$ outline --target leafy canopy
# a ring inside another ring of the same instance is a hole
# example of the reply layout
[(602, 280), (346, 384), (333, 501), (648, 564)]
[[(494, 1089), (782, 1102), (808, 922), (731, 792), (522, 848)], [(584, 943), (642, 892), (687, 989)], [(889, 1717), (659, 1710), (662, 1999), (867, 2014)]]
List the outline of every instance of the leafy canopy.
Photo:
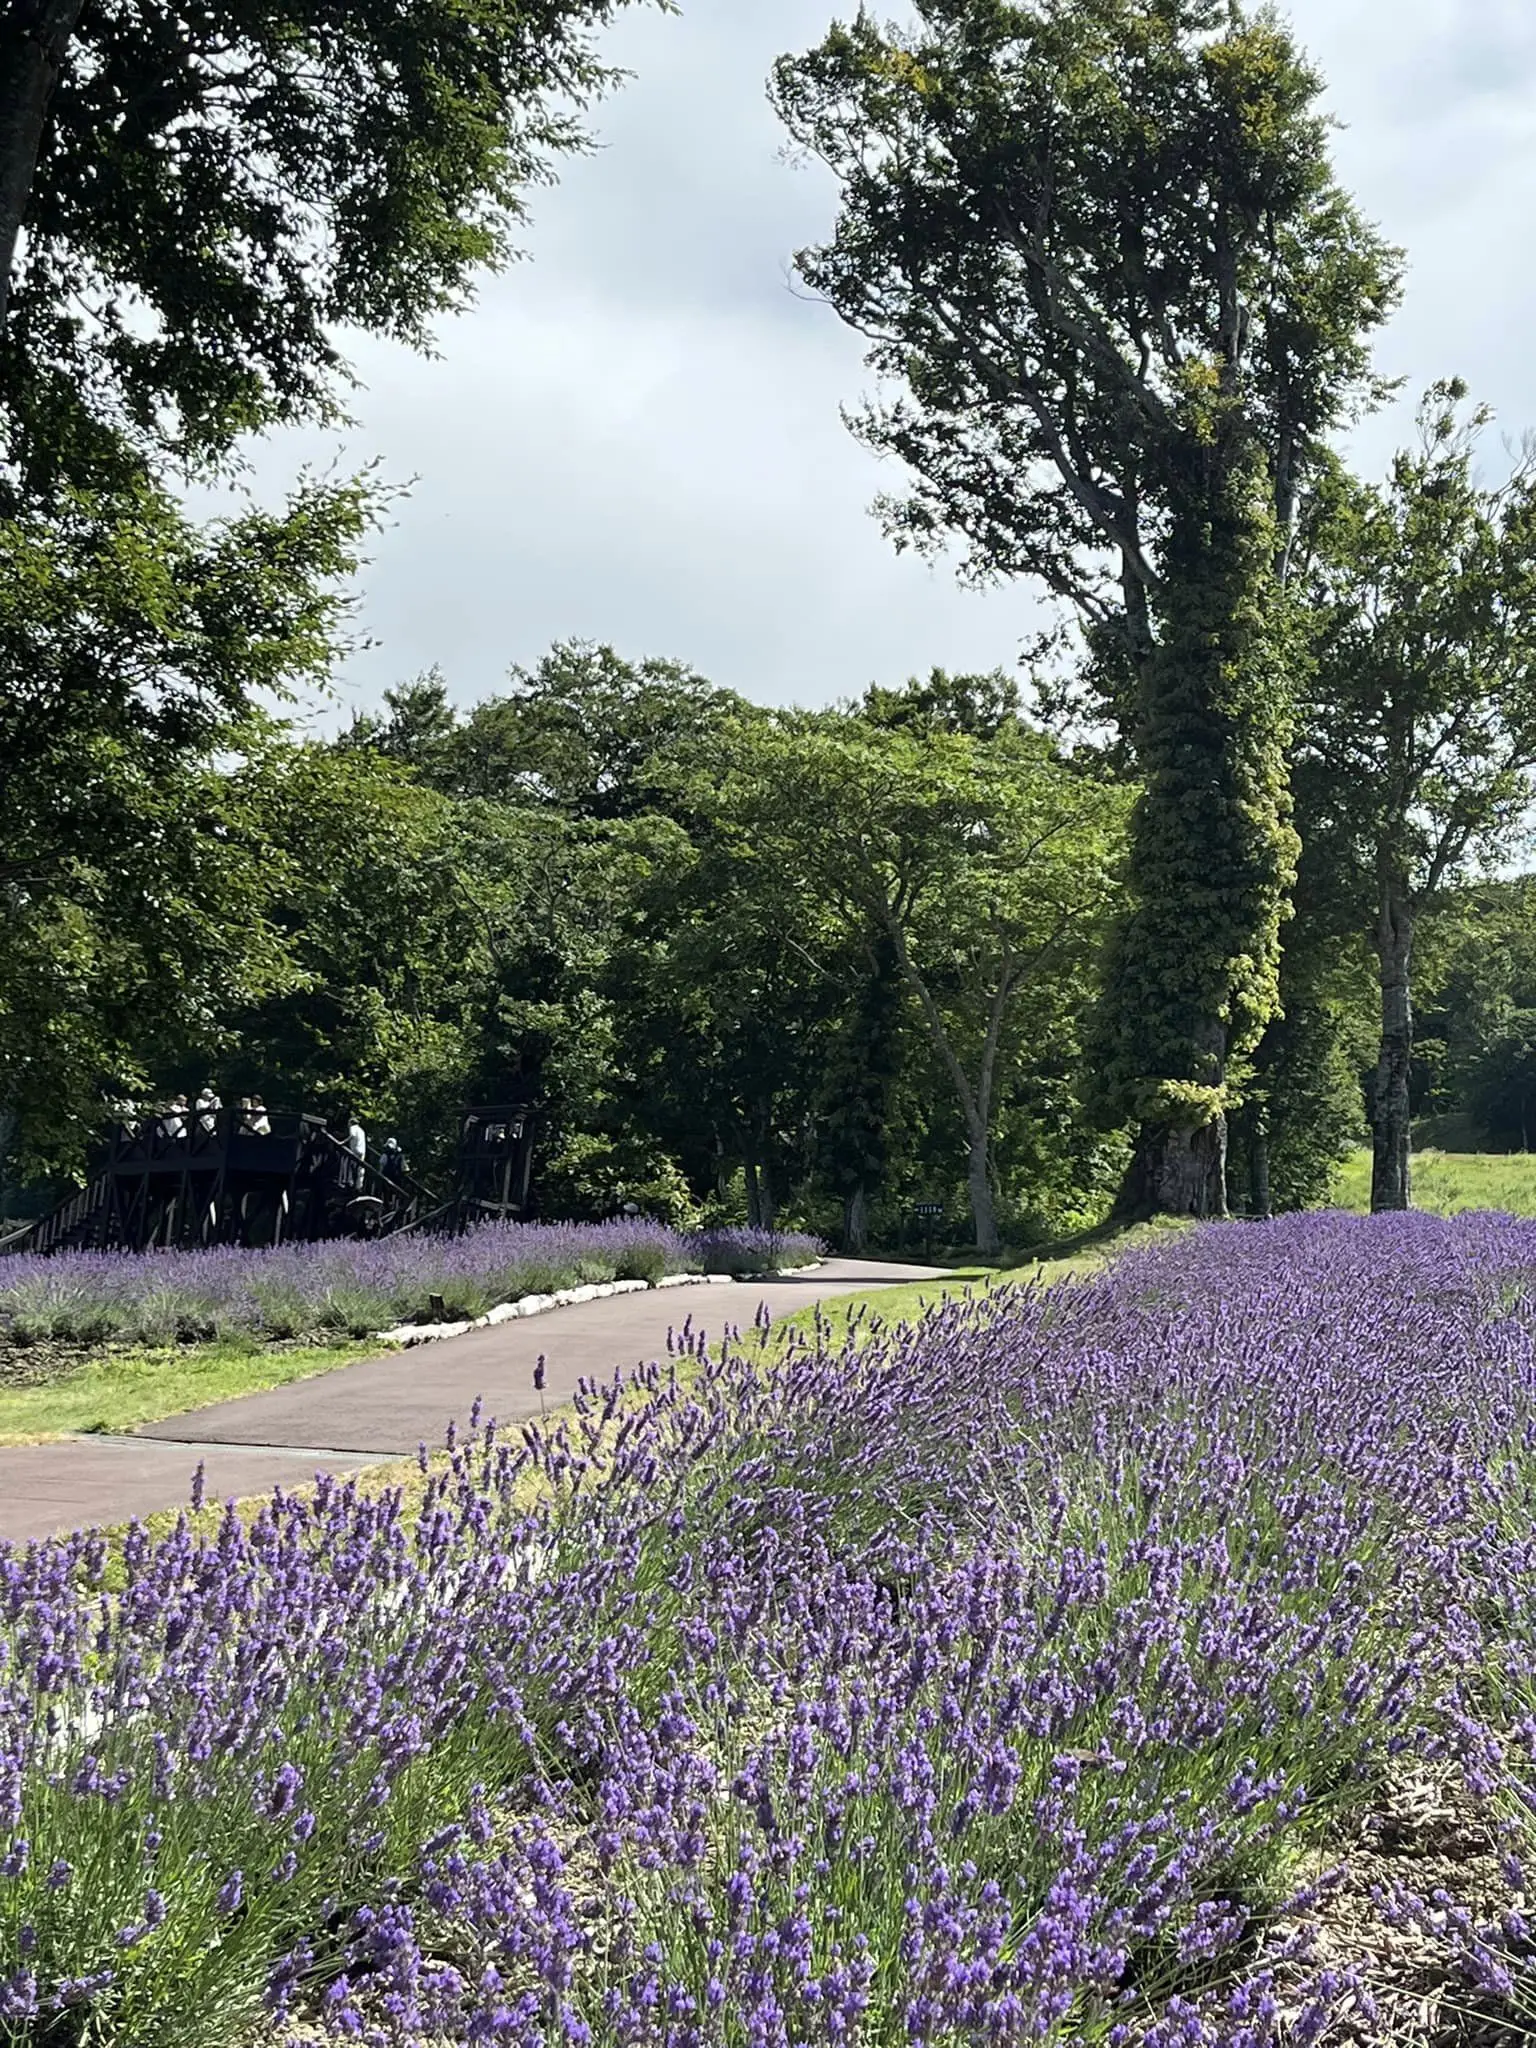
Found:
[[(364, 8), (311, 0), (248, 0), (168, 9), (136, 0), (97, 0), (80, 10), (53, 93), (26, 210), (0, 366), (11, 478), (38, 485), (119, 471), (129, 448), (169, 449), (187, 459), (227, 451), (238, 436), (298, 419), (334, 417), (349, 379), (341, 338), (348, 328), (427, 347), (434, 319), (466, 304), (474, 274), (509, 261), (531, 183), (551, 180), (551, 159), (584, 146), (578, 110), (623, 74), (599, 61), (592, 41), (622, 0), (373, 0)], [(22, 145), (13, 126), (0, 123), (0, 191), (24, 169), (8, 159)], [(14, 35), (3, 52), (13, 82), (33, 51)]]

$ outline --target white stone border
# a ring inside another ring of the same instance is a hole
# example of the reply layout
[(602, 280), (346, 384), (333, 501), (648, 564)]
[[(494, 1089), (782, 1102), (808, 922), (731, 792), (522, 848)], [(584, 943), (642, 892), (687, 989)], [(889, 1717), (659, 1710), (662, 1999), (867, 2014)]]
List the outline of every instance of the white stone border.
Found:
[[(548, 1294), (532, 1294), (495, 1306), (485, 1315), (472, 1319), (434, 1324), (414, 1323), (375, 1333), (378, 1340), (405, 1348), (462, 1335), (471, 1330), (611, 1296), (662, 1288), (706, 1284), (734, 1284), (735, 1276), (727, 1274), (666, 1274), (652, 1284), (640, 1278), (589, 1284)], [(823, 1262), (815, 1258), (801, 1266), (776, 1269), (783, 1272), (809, 1270)], [(774, 1273), (749, 1277), (771, 1279)]]

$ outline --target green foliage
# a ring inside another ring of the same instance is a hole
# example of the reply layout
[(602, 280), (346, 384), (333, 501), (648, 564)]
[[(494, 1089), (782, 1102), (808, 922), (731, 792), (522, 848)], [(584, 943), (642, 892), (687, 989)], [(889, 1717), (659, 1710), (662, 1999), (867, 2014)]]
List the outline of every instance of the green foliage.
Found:
[[(640, 1214), (679, 1229), (695, 1228), (701, 1218), (698, 1206), (679, 1167), (655, 1146), (639, 1138), (570, 1130), (540, 1161), (540, 1196), (549, 1213), (584, 1221), (609, 1218), (631, 1202)], [(614, 1277), (655, 1279), (657, 1273), (621, 1265)]]
[(1352, 863), (1377, 945), (1381, 1011), (1377, 1069), (1372, 1091), (1377, 1207), (1401, 1208), (1408, 1198), (1413, 1042), (1413, 948), (1418, 919), (1448, 885), (1507, 854), (1530, 808), (1530, 773), (1536, 765), (1536, 451), (1527, 450), (1501, 486), (1481, 485), (1474, 468), (1487, 408), (1464, 412), (1465, 386), (1454, 380), (1431, 386), (1420, 407), (1418, 447), (1398, 454), (1384, 491), (1337, 476), (1320, 503), (1311, 581), (1317, 620), (1305, 736), (1313, 777), (1329, 794), (1335, 837)]
[(993, 1133), (1004, 1077), (1027, 1075), (1026, 1045), (1039, 1052), (1074, 1005), (1067, 989), (1084, 987), (1116, 856), (1123, 794), (1080, 773), (1042, 735), (1010, 723), (987, 742), (944, 730), (870, 725), (847, 713), (788, 717), (739, 737), (720, 798), (746, 846), (827, 911), (878, 972), (881, 943), (903, 984), (963, 1128), (967, 1182), (981, 1250), (995, 1250)]
[[(592, 33), (612, 19), (618, 0), (397, 0), (337, 11), (294, 0), (261, 7), (169, 11), (129, 0), (78, 9), (32, 175), (26, 123), (6, 122), (0, 189), (27, 193), (24, 252), (14, 271), (0, 384), (12, 484), (25, 498), (68, 481), (117, 484), (135, 452), (223, 455), (238, 436), (287, 421), (336, 417), (348, 377), (336, 336), (347, 327), (427, 347), (435, 318), (466, 303), (475, 272), (509, 260), (530, 184), (551, 179), (551, 161), (584, 145), (577, 111), (621, 75), (595, 58)], [(14, 90), (37, 55), (18, 39), (4, 53)], [(8, 263), (16, 218), (0, 219)]]
[(449, 772), (456, 791), (507, 801), (540, 804), (587, 820), (614, 821), (665, 807), (654, 779), (675, 750), (706, 744), (726, 719), (749, 714), (750, 707), (733, 693), (718, 688), (679, 662), (652, 658), (634, 664), (621, 659), (611, 647), (573, 640), (556, 646), (533, 670), (511, 669), (509, 691), (478, 705), (455, 735)]
[(1137, 755), (1144, 782), (1134, 816), (1127, 876), (1130, 902), (1110, 952), (1100, 1074), (1107, 1109), (1152, 1125), (1199, 1126), (1223, 1114), (1260, 1035), (1277, 1009), (1281, 927), (1294, 881), (1298, 843), (1291, 827), (1286, 761), (1290, 693), (1279, 651), (1271, 568), (1276, 542), (1260, 458), (1234, 406), (1226, 420), (1191, 434), (1191, 474), (1174, 507), (1157, 606), (1162, 632), (1144, 667)]
[(1415, 1034), (1417, 1106), (1440, 1121), (1456, 1116), (1485, 1148), (1527, 1148), (1536, 1136), (1536, 883), (1526, 877), (1447, 891), (1421, 925), (1418, 951), (1420, 995)]
[[(908, 465), (914, 488), (882, 508), (895, 542), (935, 551), (961, 539), (970, 577), (1030, 574), (1077, 611), (1094, 640), (1095, 666), (1145, 780), (1133, 841), (1131, 907), (1118, 943), (1103, 1064), (1109, 1115), (1138, 1114), (1169, 1132), (1218, 1117), (1275, 1005), (1279, 934), (1295, 855), (1285, 796), (1286, 632), (1280, 596), (1295, 502), (1328, 430), (1371, 394), (1365, 340), (1396, 298), (1397, 262), (1333, 181), (1316, 78), (1277, 19), (1204, 0), (1073, 0), (1050, 9), (1000, 0), (924, 0), (905, 43), (865, 14), (774, 71), (774, 100), (794, 139), (832, 168), (843, 198), (833, 240), (797, 258), (802, 275), (867, 339), (869, 365), (906, 391), (857, 415), (859, 437)], [(1154, 1203), (1220, 1201), (1219, 1188), (1164, 1187), (1155, 1158), (1146, 1176)]]
[(872, 724), (889, 728), (958, 733), (988, 740), (1020, 718), (1021, 702), (1018, 684), (1002, 669), (986, 675), (953, 676), (936, 666), (925, 680), (913, 678), (896, 690), (873, 684), (854, 708)]
[(905, 1040), (903, 1029), (904, 987), (899, 958), (888, 933), (878, 928), (855, 943), (868, 962), (842, 1019), (829, 1035), (824, 1061), (817, 1121), (819, 1176), (841, 1202), (841, 1230), (847, 1250), (861, 1250), (868, 1236), (870, 1202), (886, 1181), (891, 1155), (891, 1122), (895, 1089), (902, 1071)]
[(1304, 742), (1361, 878), (1387, 874), (1417, 915), (1472, 865), (1505, 859), (1528, 813), (1528, 774), (1536, 759), (1536, 454), (1524, 454), (1497, 487), (1482, 484), (1476, 466), (1489, 408), (1465, 409), (1466, 387), (1454, 379), (1431, 386), (1419, 408), (1419, 445), (1396, 455), (1385, 489), (1335, 474), (1317, 512), (1311, 580), (1317, 619)]
[(324, 679), (339, 647), (345, 604), (341, 586), (380, 504), (376, 493), (355, 484), (303, 486), (280, 514), (253, 512), (200, 529), (189, 524), (165, 494), (145, 486), (111, 499), (73, 494), (57, 512), (0, 519), (0, 900), (8, 943), (0, 950), (0, 1101), (21, 1118), (20, 1159), (41, 1171), (75, 1167), (103, 1097), (134, 1094), (153, 1066), (191, 1035), (206, 1055), (220, 1045), (226, 1011), (295, 980), (273, 920), (271, 896), (288, 864), (283, 841), (260, 797), (265, 763), (279, 744), (271, 712), (257, 708)]
[(1263, 1143), (1269, 1207), (1278, 1212), (1315, 1206), (1326, 1197), (1341, 1160), (1356, 1147), (1366, 1120), (1360, 1082), (1361, 1029), (1357, 1008), (1315, 989), (1298, 988), (1284, 992), (1284, 1008), (1266, 1031), (1244, 1109), (1235, 1122), (1228, 1162), (1229, 1198), (1235, 1210), (1255, 1209), (1256, 1144)]

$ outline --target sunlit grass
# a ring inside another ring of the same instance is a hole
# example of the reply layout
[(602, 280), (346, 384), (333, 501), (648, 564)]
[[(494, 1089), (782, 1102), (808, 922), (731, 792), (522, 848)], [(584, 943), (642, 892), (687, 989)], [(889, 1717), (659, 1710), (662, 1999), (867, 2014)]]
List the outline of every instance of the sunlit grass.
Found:
[(374, 1339), (266, 1351), (249, 1340), (107, 1352), (30, 1386), (0, 1385), (0, 1446), (34, 1444), (80, 1433), (124, 1433), (177, 1414), (314, 1377), (391, 1348)]
[(831, 1297), (778, 1319), (775, 1330), (810, 1332), (817, 1324), (818, 1311), (827, 1342), (834, 1347), (842, 1342), (855, 1315), (878, 1318), (886, 1327), (913, 1321), (948, 1297), (969, 1292), (984, 1292), (1015, 1284), (1049, 1285), (1099, 1272), (1122, 1253), (1189, 1226), (1168, 1218), (1153, 1223), (1107, 1227), (1091, 1234), (1057, 1256), (1032, 1260), (1000, 1269), (987, 1266), (959, 1266), (936, 1275), (932, 1281), (907, 1282)]
[[(1411, 1199), (1413, 1207), (1444, 1215), (1474, 1210), (1495, 1210), (1521, 1216), (1536, 1216), (1536, 1154), (1452, 1153), (1427, 1149), (1411, 1155)], [(1360, 1147), (1340, 1166), (1330, 1195), (1333, 1205), (1360, 1213), (1370, 1210), (1371, 1153)]]

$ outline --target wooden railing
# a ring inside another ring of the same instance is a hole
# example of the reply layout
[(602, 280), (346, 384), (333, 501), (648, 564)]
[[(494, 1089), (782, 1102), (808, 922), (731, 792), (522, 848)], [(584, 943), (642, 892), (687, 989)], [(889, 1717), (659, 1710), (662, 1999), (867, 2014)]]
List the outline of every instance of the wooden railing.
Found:
[(68, 1239), (76, 1228), (101, 1213), (109, 1201), (109, 1176), (99, 1175), (73, 1196), (29, 1228), (21, 1243), (13, 1244), (9, 1238), (6, 1242), (9, 1248), (45, 1252), (51, 1251)]

